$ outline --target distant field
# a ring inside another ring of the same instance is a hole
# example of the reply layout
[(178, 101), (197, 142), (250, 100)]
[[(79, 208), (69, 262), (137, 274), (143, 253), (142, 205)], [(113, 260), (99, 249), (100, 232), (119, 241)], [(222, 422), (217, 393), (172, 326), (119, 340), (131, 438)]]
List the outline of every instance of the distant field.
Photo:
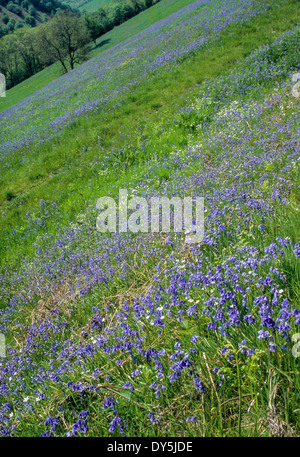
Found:
[[(78, 8), (82, 11), (94, 11), (96, 10), (105, 4), (111, 3), (113, 1), (111, 0), (93, 0), (89, 1), (83, 5)], [(76, 0), (75, 1), (76, 3)]]
[[(99, 38), (95, 47), (92, 52), (92, 57), (97, 56), (105, 50), (110, 48), (134, 36), (162, 19), (192, 3), (194, 0), (162, 0), (160, 3), (143, 12), (104, 35)], [(54, 64), (9, 90), (4, 98), (0, 99), (0, 112), (3, 111), (19, 102), (56, 79), (61, 75), (61, 68), (59, 64)], [(105, 0), (94, 0), (90, 3), (97, 4), (103, 4)]]
[(111, 3), (113, 1), (111, 0), (64, 0), (62, 3), (69, 5), (82, 11), (94, 11), (96, 10), (105, 4)]

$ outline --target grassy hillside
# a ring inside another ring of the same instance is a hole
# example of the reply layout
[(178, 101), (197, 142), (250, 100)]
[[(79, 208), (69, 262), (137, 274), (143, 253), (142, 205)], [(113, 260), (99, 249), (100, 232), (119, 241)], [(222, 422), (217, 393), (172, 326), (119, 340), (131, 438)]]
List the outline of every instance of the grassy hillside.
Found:
[(61, 3), (63, 3), (74, 8), (78, 8), (81, 11), (95, 11), (99, 8), (103, 6), (104, 4), (108, 4), (112, 2), (114, 0), (65, 0)]
[(79, 8), (82, 11), (95, 11), (99, 8), (105, 4), (111, 3), (113, 1), (111, 0), (90, 0)]
[[(264, 3), (253, 0), (198, 1), (188, 2), (183, 10), (172, 9), (184, 2), (162, 2), (107, 35), (105, 44), (98, 43), (93, 59), (55, 81), (55, 67), (35, 76), (40, 87), (53, 77), (53, 81), (26, 99), (15, 87), (15, 105), (0, 113), (0, 230), (1, 269), (0, 330), (7, 340), (7, 354), (0, 366), (0, 434), (12, 436), (299, 436), (299, 357), (295, 356), (293, 336), (299, 331), (300, 267), (300, 223), (299, 99), (292, 94), (293, 76), (300, 68), (299, 1), (287, 0)], [(182, 233), (135, 233), (101, 234), (96, 229), (96, 200), (103, 195), (118, 199), (119, 189), (127, 189), (130, 197), (203, 195), (205, 203), (205, 230), (203, 242), (188, 246)], [(33, 79), (27, 81), (28, 95), (33, 87)]]
[[(95, 47), (92, 51), (92, 58), (122, 42), (128, 40), (144, 30), (148, 27), (173, 14), (193, 2), (193, 0), (163, 0), (148, 10), (143, 12), (104, 35), (98, 39)], [(27, 79), (23, 82), (9, 90), (6, 98), (0, 98), (0, 112), (14, 105), (56, 79), (61, 75), (61, 69), (59, 64), (55, 64), (45, 69), (32, 77)]]

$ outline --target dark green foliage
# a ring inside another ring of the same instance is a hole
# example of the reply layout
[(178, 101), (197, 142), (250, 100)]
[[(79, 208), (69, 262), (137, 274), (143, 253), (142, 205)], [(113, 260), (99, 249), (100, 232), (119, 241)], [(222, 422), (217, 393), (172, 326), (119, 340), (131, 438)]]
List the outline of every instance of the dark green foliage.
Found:
[(11, 1), (7, 4), (6, 8), (10, 11), (18, 15), (22, 14), (21, 13), (21, 9), (18, 5)]
[(15, 30), (19, 30), (17, 29), (21, 28), (25, 26), (20, 22), (18, 22), (20, 21), (16, 22), (14, 31)]
[(89, 50), (89, 45), (91, 38), (87, 29), (86, 24), (82, 17), (78, 14), (67, 10), (66, 12), (61, 11), (48, 23), (42, 26), (38, 31), (37, 42), (38, 46), (37, 48), (41, 59), (48, 63), (60, 62), (63, 68), (64, 72), (68, 72), (69, 69), (73, 69), (75, 64), (80, 64), (87, 58)]
[(33, 16), (29, 16), (25, 18), (25, 21), (27, 25), (32, 26), (32, 27), (36, 25), (36, 21), (34, 17)]
[(37, 12), (33, 5), (30, 5), (28, 9), (28, 14), (29, 12), (30, 16), (36, 17), (37, 16)]
[[(2, 22), (6, 27), (1, 26), (0, 38), (10, 33), (24, 25), (33, 27), (47, 21), (50, 16), (54, 16), (59, 10), (63, 10), (69, 8), (57, 0), (0, 0), (0, 7), (6, 8), (12, 15), (14, 20), (16, 20), (16, 24), (10, 23), (9, 25), (9, 16), (5, 10), (0, 9), (0, 26)], [(17, 19), (16, 16), (18, 16), (19, 20)]]
[(14, 31), (16, 22), (15, 19), (11, 18), (10, 18), (8, 23), (7, 24), (7, 30), (12, 31)]

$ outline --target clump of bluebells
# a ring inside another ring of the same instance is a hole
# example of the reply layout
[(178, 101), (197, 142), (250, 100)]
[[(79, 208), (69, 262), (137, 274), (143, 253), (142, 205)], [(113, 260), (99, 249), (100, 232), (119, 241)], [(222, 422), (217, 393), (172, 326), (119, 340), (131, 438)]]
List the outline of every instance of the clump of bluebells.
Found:
[(72, 425), (72, 429), (71, 430), (67, 432), (66, 436), (69, 437), (77, 436), (79, 434), (83, 435), (87, 433), (88, 431), (88, 418), (89, 412), (84, 410), (78, 414), (78, 420)]
[(46, 431), (40, 436), (45, 437), (49, 437), (54, 436), (54, 432), (55, 432), (57, 427), (59, 423), (59, 419), (51, 416), (50, 416), (45, 420), (44, 425), (50, 429)]

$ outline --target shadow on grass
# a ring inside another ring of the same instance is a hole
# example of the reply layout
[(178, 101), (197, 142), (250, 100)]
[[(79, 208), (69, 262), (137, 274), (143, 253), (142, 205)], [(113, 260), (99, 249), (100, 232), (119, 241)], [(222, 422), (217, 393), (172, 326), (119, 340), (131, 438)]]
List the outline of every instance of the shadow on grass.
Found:
[(99, 48), (105, 45), (106, 44), (107, 44), (112, 40), (110, 39), (106, 39), (101, 41), (95, 46), (95, 49)]

